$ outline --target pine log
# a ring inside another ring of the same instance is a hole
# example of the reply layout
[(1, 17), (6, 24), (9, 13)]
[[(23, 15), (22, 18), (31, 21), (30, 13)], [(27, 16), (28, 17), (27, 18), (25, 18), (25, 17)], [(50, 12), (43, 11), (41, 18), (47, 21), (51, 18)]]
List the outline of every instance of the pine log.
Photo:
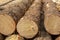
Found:
[(53, 35), (59, 35), (60, 33), (60, 15), (56, 7), (56, 6), (52, 0), (48, 0), (47, 2), (47, 0), (43, 0), (44, 5), (43, 10), (44, 8), (44, 16), (45, 14), (44, 23), (46, 31)]
[(40, 21), (40, 14), (41, 10), (40, 12), (41, 6), (41, 0), (35, 0), (34, 3), (33, 3), (25, 14), (19, 21), (17, 25), (17, 32), (22, 36), (26, 38), (33, 38), (38, 32), (38, 28)]
[(60, 36), (59, 36), (54, 40), (60, 40)]
[(15, 30), (16, 26), (16, 24), (18, 21), (24, 14), (33, 2), (35, 0), (15, 0), (11, 2), (1, 6), (0, 7), (0, 8), (4, 10), (0, 10), (0, 33), (5, 34), (3, 35), (8, 35), (12, 34)]
[(52, 40), (50, 35), (47, 33), (43, 31), (42, 30), (38, 37), (37, 37), (33, 40)]
[(14, 34), (8, 37), (7, 36), (5, 40), (24, 40), (24, 38), (16, 34)]

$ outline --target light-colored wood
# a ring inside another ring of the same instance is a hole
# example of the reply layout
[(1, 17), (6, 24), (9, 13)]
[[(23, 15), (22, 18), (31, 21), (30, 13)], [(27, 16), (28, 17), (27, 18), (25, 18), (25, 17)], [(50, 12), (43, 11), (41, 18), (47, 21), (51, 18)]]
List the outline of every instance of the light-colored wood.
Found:
[(38, 29), (40, 21), (40, 12), (41, 4), (41, 0), (35, 0), (34, 3), (33, 3), (25, 14), (19, 21), (17, 25), (17, 32), (22, 36), (26, 38), (32, 38), (38, 33)]
[(56, 7), (56, 6), (52, 0), (47, 0), (49, 1), (45, 0), (44, 1), (44, 8), (43, 6), (44, 10), (44, 16), (45, 14), (44, 22), (45, 28), (47, 31), (48, 32), (51, 34), (55, 35), (59, 35), (60, 33), (60, 15)]
[(8, 15), (4, 14), (2, 15), (0, 15), (0, 33), (4, 34), (5, 35), (10, 35), (11, 34), (15, 31), (15, 27), (16, 25), (13, 19), (11, 19), (13, 18)]
[(5, 35), (9, 35), (13, 33), (15, 31), (16, 25), (18, 21), (24, 14), (30, 6), (34, 0), (13, 0), (13, 1), (4, 5), (0, 6), (0, 9), (4, 9), (2, 10), (0, 10), (0, 33), (4, 34)]
[(10, 36), (5, 39), (6, 40), (24, 40), (24, 38), (18, 35), (14, 34)]

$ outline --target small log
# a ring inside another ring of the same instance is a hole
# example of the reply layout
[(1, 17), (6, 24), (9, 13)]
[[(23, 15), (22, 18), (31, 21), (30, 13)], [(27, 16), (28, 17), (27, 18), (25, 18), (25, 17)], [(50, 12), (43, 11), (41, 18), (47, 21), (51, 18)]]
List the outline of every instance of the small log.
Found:
[(9, 35), (13, 33), (15, 31), (16, 25), (18, 21), (24, 14), (30, 6), (34, 0), (15, 0), (11, 2), (4, 5), (0, 5), (2, 6), (0, 8), (3, 10), (0, 10), (0, 33), (4, 34), (5, 35)]
[(44, 6), (43, 8), (45, 17), (44, 19), (44, 23), (46, 31), (53, 35), (59, 35), (60, 33), (60, 15), (56, 7), (56, 6), (52, 0), (48, 0), (47, 2), (47, 0), (43, 0)]
[(15, 27), (16, 25), (12, 18), (13, 17), (11, 17), (8, 15), (7, 15), (3, 14), (5, 15), (0, 15), (0, 31), (2, 34), (9, 35), (11, 34), (15, 31)]
[(17, 25), (17, 32), (22, 36), (26, 38), (33, 38), (38, 32), (38, 28), (40, 21), (40, 14), (41, 10), (40, 12), (41, 6), (41, 0), (35, 0), (34, 3), (33, 3), (25, 14), (19, 21)]
[(14, 34), (10, 36), (5, 39), (6, 40), (24, 40), (24, 38), (18, 35)]
[(52, 40), (50, 35), (49, 34), (45, 32), (41, 32), (38, 37), (37, 37), (33, 40)]

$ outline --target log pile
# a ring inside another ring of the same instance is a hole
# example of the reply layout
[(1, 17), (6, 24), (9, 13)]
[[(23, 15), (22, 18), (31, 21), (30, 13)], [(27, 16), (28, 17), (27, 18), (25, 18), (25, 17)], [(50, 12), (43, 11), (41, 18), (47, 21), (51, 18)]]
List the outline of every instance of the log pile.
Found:
[(0, 0), (0, 40), (60, 40), (60, 0)]

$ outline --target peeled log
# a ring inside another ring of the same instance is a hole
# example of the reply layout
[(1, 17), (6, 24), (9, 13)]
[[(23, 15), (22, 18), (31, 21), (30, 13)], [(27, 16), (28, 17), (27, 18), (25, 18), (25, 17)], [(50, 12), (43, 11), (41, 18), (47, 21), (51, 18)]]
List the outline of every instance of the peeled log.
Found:
[(41, 34), (37, 37), (33, 40), (52, 40), (50, 35), (49, 34), (45, 32), (41, 32)]
[(16, 26), (16, 24), (18, 21), (24, 14), (30, 6), (34, 0), (15, 0), (13, 1), (12, 1), (4, 5), (0, 6), (0, 10), (1, 8), (0, 13), (0, 33), (5, 34), (3, 35), (8, 35), (12, 34), (15, 30)]
[(60, 40), (60, 36), (55, 39), (56, 40)]
[(6, 40), (24, 40), (24, 38), (18, 35), (14, 34), (10, 36), (5, 39)]
[(55, 35), (59, 35), (60, 33), (60, 15), (56, 7), (56, 6), (52, 0), (47, 0), (49, 1), (45, 0), (44, 1), (44, 8), (43, 6), (44, 10), (44, 16), (45, 14), (44, 22), (45, 28), (47, 31), (48, 32), (51, 34)]
[(35, 0), (34, 3), (33, 3), (25, 14), (19, 21), (17, 25), (17, 32), (22, 36), (26, 38), (32, 38), (38, 33), (38, 29), (40, 21), (40, 14), (41, 10), (40, 12), (41, 4), (41, 0)]

